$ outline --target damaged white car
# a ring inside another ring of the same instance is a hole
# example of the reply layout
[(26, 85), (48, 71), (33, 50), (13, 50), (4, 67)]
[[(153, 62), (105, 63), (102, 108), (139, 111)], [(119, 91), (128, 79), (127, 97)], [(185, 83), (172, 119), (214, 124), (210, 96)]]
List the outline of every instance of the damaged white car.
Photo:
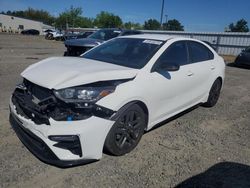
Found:
[(122, 155), (128, 153), (136, 147), (144, 132), (150, 129), (157, 124), (199, 103), (210, 108), (216, 104), (223, 84), (225, 67), (224, 60), (208, 45), (198, 40), (160, 35), (149, 35), (145, 34), (115, 38), (91, 50), (79, 57), (53, 57), (32, 65), (22, 72), (23, 82), (17, 85), (10, 101), (10, 122), (17, 135), (27, 148), (41, 160), (47, 163), (62, 167), (72, 166), (100, 159), (104, 149), (114, 155)]

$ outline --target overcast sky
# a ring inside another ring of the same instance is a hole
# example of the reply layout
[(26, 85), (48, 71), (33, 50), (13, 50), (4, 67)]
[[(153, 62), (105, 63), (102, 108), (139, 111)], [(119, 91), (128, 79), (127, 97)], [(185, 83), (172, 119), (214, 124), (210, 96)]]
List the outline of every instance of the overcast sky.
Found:
[[(177, 18), (184, 26), (186, 31), (224, 31), (224, 28), (231, 23), (243, 18), (248, 21), (250, 28), (250, 0), (178, 0), (165, 0), (164, 15), (168, 14), (168, 19)], [(94, 17), (101, 11), (108, 11), (120, 16), (124, 22), (131, 21), (143, 24), (145, 20), (152, 18), (160, 20), (161, 4), (163, 0), (38, 0), (40, 1), (32, 0), (0, 0), (0, 11), (15, 10), (24, 10), (30, 7), (38, 9), (43, 9), (49, 11), (52, 15), (57, 16), (63, 11), (67, 9), (72, 5), (75, 7), (82, 7), (83, 11), (83, 16), (90, 17)], [(167, 18), (164, 16), (164, 22)]]

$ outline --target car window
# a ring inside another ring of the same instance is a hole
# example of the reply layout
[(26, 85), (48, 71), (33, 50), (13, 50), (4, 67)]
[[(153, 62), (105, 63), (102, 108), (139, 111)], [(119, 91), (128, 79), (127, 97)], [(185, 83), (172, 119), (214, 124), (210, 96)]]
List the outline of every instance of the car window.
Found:
[(180, 42), (176, 42), (170, 45), (160, 57), (157, 61), (158, 66), (164, 66), (164, 64), (174, 64), (182, 66), (182, 65), (186, 65), (188, 62), (188, 56), (187, 52), (186, 43), (185, 41), (178, 41)]
[(140, 39), (132, 38), (116, 38), (101, 45), (89, 51), (81, 57), (96, 60), (102, 62), (114, 64), (132, 68), (140, 69), (147, 64), (148, 60), (149, 61), (162, 45), (164, 43), (163, 41), (155, 40)]
[(107, 41), (105, 40), (107, 40), (117, 37), (121, 32), (120, 30), (116, 30), (108, 29), (107, 30), (103, 29), (104, 30), (99, 30), (94, 33), (88, 37), (91, 38)]
[(190, 61), (192, 63), (200, 62), (210, 60), (214, 58), (214, 56), (212, 52), (205, 46), (202, 44), (198, 42), (192, 41), (188, 41), (188, 45)]
[(105, 48), (101, 49), (100, 52), (101, 55), (111, 54), (115, 56), (119, 56), (125, 53), (126, 48), (128, 48), (128, 43), (116, 42), (118, 43), (113, 43), (113, 45), (110, 45)]

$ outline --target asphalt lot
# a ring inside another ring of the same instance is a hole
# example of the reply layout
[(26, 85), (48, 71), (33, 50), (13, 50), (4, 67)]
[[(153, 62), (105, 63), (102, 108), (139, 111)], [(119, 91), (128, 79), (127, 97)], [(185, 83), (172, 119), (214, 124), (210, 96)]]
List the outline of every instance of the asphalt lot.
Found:
[(29, 65), (47, 57), (56, 56), (62, 56), (65, 49), (62, 42), (48, 41), (39, 37), (0, 34), (0, 152), (0, 187), (124, 187), (174, 187), (178, 185), (182, 187), (230, 187), (250, 187), (250, 70), (246, 69), (227, 66), (225, 83), (221, 97), (217, 105), (213, 108), (207, 108), (199, 107), (192, 110), (171, 121), (163, 123), (157, 128), (145, 134), (136, 149), (132, 152), (124, 156), (116, 157), (104, 154), (102, 160), (91, 164), (67, 169), (62, 169), (45, 164), (32, 155), (21, 143), (10, 126), (8, 119), (9, 112), (8, 105), (9, 98), (16, 83), (20, 78), (19, 74)]

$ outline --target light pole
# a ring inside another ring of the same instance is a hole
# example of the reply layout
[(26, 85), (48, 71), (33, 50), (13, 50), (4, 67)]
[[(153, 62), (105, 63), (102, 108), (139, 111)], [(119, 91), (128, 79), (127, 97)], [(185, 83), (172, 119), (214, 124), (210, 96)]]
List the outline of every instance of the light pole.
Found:
[(163, 28), (165, 30), (169, 29), (168, 28), (168, 15), (166, 13), (165, 18), (166, 18), (165, 23), (165, 28), (163, 23), (162, 29)]
[(160, 23), (162, 27), (163, 18), (163, 16), (164, 6), (165, 0), (162, 0), (161, 14)]
[(168, 21), (168, 15), (167, 14), (165, 15), (166, 19), (166, 25)]

